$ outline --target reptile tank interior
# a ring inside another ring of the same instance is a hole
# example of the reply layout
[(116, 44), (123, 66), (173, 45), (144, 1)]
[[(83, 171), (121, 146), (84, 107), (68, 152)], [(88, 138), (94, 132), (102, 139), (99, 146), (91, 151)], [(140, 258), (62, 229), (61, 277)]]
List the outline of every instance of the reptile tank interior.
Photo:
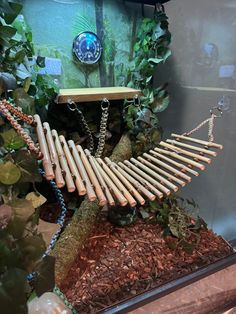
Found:
[(0, 254), (0, 310), (2, 314), (93, 314), (97, 313), (162, 314), (213, 314), (234, 313), (236, 305), (236, 252), (235, 164), (236, 152), (235, 142), (236, 48), (234, 38), (236, 27), (236, 5), (234, 0), (116, 0), (1, 0), (0, 5)]

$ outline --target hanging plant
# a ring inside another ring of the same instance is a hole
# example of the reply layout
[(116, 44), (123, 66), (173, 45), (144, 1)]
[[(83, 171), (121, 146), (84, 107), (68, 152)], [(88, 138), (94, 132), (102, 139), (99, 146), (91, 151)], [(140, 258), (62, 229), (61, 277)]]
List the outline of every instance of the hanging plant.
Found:
[(167, 107), (169, 103), (169, 96), (166, 90), (166, 84), (154, 89), (153, 82), (153, 77), (158, 64), (165, 61), (171, 54), (169, 47), (171, 39), (171, 35), (168, 29), (168, 18), (164, 12), (156, 11), (155, 10), (154, 19), (144, 18), (140, 27), (136, 43), (135, 42), (134, 48), (135, 54), (132, 67), (127, 70), (127, 86), (138, 89), (140, 89), (143, 95), (138, 103), (136, 101), (126, 102), (125, 111), (125, 119), (134, 143), (134, 154), (138, 154), (141, 152), (146, 151), (153, 147), (161, 139), (161, 130), (158, 118), (158, 113), (164, 111)]

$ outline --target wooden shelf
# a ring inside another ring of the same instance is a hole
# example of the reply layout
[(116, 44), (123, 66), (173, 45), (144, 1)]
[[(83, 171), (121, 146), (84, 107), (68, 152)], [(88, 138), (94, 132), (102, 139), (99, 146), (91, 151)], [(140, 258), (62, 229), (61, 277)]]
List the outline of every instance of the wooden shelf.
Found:
[(92, 88), (70, 89), (60, 89), (59, 93), (56, 99), (56, 103), (60, 104), (61, 103), (66, 103), (70, 100), (74, 101), (75, 102), (86, 102), (101, 101), (105, 98), (109, 100), (131, 99), (132, 98), (138, 95), (138, 96), (142, 94), (140, 90), (138, 90), (126, 87), (102, 87), (100, 88)]

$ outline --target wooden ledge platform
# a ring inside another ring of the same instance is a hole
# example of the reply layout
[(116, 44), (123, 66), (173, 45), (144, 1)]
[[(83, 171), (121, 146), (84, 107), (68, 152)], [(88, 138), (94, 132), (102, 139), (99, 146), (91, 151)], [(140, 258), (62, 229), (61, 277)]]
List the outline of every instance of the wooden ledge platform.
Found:
[(102, 87), (100, 88), (90, 88), (68, 89), (60, 89), (57, 97), (55, 101), (59, 104), (63, 103), (67, 103), (70, 99), (71, 100), (75, 102), (86, 102), (101, 101), (105, 98), (109, 100), (131, 99), (142, 94), (140, 90), (138, 90), (126, 87)]

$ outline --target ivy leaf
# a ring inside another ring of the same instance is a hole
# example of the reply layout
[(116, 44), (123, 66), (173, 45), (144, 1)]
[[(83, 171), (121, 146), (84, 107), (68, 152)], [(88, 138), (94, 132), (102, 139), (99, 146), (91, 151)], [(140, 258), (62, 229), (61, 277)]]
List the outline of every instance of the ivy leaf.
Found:
[(154, 101), (151, 105), (152, 110), (154, 113), (163, 112), (168, 106), (170, 101), (169, 94), (167, 97), (161, 98), (158, 96), (159, 97), (155, 97)]
[(44, 68), (45, 66), (45, 57), (37, 56), (36, 63), (39, 67)]
[(35, 267), (35, 271), (39, 274), (38, 275), (32, 283), (38, 297), (39, 297), (44, 293), (49, 291), (53, 291), (53, 289), (55, 285), (55, 257), (49, 256), (47, 256), (40, 260)]
[[(24, 113), (28, 114), (29, 115), (33, 115), (35, 114), (35, 110), (34, 101), (33, 97), (30, 97), (24, 89), (25, 88), (18, 88), (14, 90), (13, 95), (14, 103), (15, 101), (16, 105), (22, 108)], [(30, 80), (31, 78), (29, 77), (24, 80)]]
[(159, 130), (155, 129), (154, 129), (151, 134), (151, 138), (152, 142), (156, 144), (159, 143), (161, 139), (161, 135)]
[(19, 168), (14, 164), (10, 161), (5, 162), (7, 163), (0, 164), (0, 182), (7, 185), (11, 185), (16, 183), (20, 178), (21, 176), (21, 172)]
[(25, 198), (27, 198), (25, 199), (31, 201), (33, 206), (35, 209), (39, 207), (44, 204), (47, 200), (44, 196), (38, 193), (34, 192), (31, 192), (27, 194)]
[(32, 271), (34, 268), (35, 262), (39, 260), (42, 256), (46, 249), (46, 247), (43, 239), (41, 235), (34, 235), (32, 236), (28, 236), (19, 240), (17, 242), (24, 257), (24, 264), (27, 269), (27, 270)]
[[(4, 16), (3, 17), (5, 21), (7, 24), (11, 24), (15, 19), (21, 11), (22, 9), (22, 5), (18, 3), (14, 2), (3, 1), (2, 0), (3, 4), (0, 4), (1, 11), (4, 12)], [(8, 5), (5, 4), (8, 2)], [(3, 10), (5, 11), (2, 11)]]
[(27, 77), (24, 81), (23, 86), (25, 92), (27, 93), (29, 90), (31, 84), (32, 78), (31, 77)]
[(14, 199), (13, 201), (8, 204), (11, 206), (11, 207), (15, 217), (19, 218), (21, 220), (26, 222), (29, 218), (31, 216), (34, 214), (34, 209), (31, 202), (25, 199)]
[(12, 155), (12, 157), (17, 165), (21, 170), (21, 177), (20, 182), (33, 182), (31, 183), (37, 182), (41, 182), (42, 179), (38, 171), (38, 166), (37, 161), (28, 151), (24, 150), (21, 150)]
[(142, 142), (146, 142), (146, 138), (144, 134), (145, 133), (140, 132), (140, 134), (139, 132), (136, 138), (138, 141)]
[(51, 240), (53, 235), (60, 229), (60, 225), (59, 224), (51, 223), (45, 221), (41, 219), (39, 219), (39, 222), (37, 228), (38, 232), (42, 235), (43, 239), (45, 242), (47, 246), (48, 246)]
[(11, 129), (9, 130), (2, 133), (1, 134), (2, 139), (3, 137), (4, 144), (3, 146), (8, 149), (17, 149), (21, 148), (25, 146), (25, 142), (23, 140), (17, 133), (14, 129)]
[(27, 284), (26, 280), (27, 272), (21, 269), (17, 268), (12, 268), (14, 269), (10, 269), (1, 276), (0, 283), (0, 295), (1, 313), (8, 313), (27, 314), (27, 305), (26, 290)]
[(195, 248), (196, 248), (196, 244), (194, 243), (190, 243), (184, 240), (182, 240), (181, 243), (181, 245), (184, 251), (190, 255), (192, 255)]
[(6, 39), (10, 38), (14, 36), (16, 32), (16, 29), (13, 27), (4, 25), (0, 25), (0, 37), (4, 39)]

